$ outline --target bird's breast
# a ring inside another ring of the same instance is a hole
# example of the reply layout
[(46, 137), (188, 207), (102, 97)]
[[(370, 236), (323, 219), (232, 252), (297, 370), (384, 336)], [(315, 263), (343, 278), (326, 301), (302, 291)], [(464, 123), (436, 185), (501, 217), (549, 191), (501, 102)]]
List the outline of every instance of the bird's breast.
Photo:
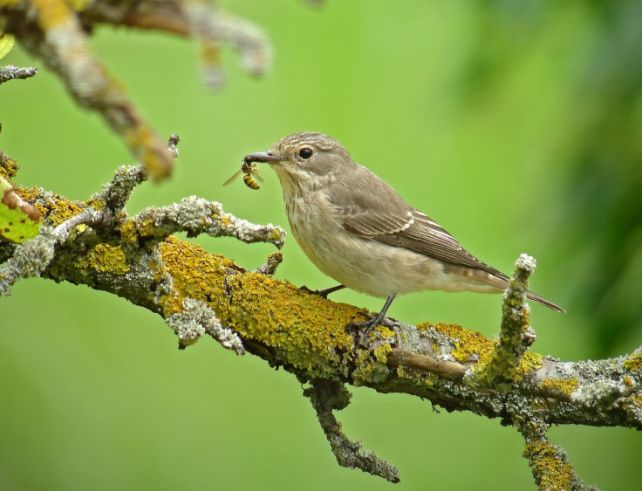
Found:
[(394, 247), (371, 240), (362, 239), (351, 234), (344, 229), (341, 217), (331, 203), (323, 191), (285, 195), (286, 209), (292, 232), (299, 245), (310, 260), (324, 273), (347, 287), (376, 296), (384, 297), (392, 293), (405, 293), (427, 289), (459, 291), (464, 290), (484, 291), (497, 290), (481, 282), (445, 268), (441, 261), (398, 247)]

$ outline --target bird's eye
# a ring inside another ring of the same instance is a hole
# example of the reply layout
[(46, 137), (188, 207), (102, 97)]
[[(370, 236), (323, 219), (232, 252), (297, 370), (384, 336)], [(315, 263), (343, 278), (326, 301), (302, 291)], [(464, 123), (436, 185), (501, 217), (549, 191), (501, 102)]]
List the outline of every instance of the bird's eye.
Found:
[(300, 148), (299, 155), (302, 159), (308, 159), (312, 156), (313, 152), (313, 150), (312, 149), (308, 147), (305, 147), (301, 149)]

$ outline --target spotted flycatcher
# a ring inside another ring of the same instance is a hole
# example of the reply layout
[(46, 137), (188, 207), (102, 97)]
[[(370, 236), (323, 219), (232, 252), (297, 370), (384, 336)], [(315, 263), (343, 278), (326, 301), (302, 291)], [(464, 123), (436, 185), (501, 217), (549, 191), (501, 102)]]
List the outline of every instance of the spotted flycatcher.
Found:
[[(465, 250), (455, 238), (427, 215), (410, 205), (389, 185), (366, 168), (354, 162), (348, 152), (335, 140), (321, 133), (303, 132), (287, 136), (276, 142), (268, 151), (249, 154), (244, 159), (245, 163), (266, 162), (275, 170), (281, 183), (288, 217), (294, 237), (310, 260), (324, 273), (338, 281), (341, 285), (319, 292), (324, 295), (345, 287), (387, 299), (380, 313), (361, 325), (372, 327), (384, 321), (386, 313), (396, 295), (423, 290), (465, 291), (499, 293), (506, 289), (509, 279), (505, 274), (481, 261)], [(556, 311), (564, 311), (561, 307), (529, 291), (527, 297)]]

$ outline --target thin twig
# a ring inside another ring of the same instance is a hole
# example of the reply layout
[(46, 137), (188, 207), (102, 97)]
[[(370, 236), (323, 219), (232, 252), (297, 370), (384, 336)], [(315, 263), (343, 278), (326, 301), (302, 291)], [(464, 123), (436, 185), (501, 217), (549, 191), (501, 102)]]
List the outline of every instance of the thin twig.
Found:
[(270, 224), (266, 225), (257, 225), (224, 212), (221, 203), (213, 202), (194, 196), (190, 196), (177, 203), (165, 207), (149, 208), (143, 211), (131, 219), (131, 224), (140, 238), (161, 240), (177, 232), (187, 232), (188, 236), (195, 236), (204, 233), (214, 237), (234, 237), (246, 243), (263, 242), (271, 243), (280, 248), (283, 244), (286, 233), (281, 227)]
[(179, 348), (182, 349), (194, 343), (204, 334), (209, 335), (227, 349), (231, 349), (241, 356), (245, 351), (241, 340), (237, 334), (229, 329), (223, 327), (213, 310), (206, 303), (190, 298), (186, 298), (183, 302), (183, 311), (169, 316), (166, 321), (178, 336), (179, 340)]
[(527, 460), (536, 483), (541, 491), (563, 491), (567, 490), (578, 491), (597, 491), (598, 487), (585, 485), (577, 475), (569, 462), (565, 451), (559, 446), (550, 441), (546, 434), (548, 429), (547, 425), (539, 420), (530, 420), (517, 423), (516, 426), (525, 439), (526, 446), (523, 455)]
[(259, 267), (256, 271), (262, 274), (271, 275), (275, 273), (277, 268), (283, 260), (283, 256), (281, 252), (275, 252), (268, 255), (267, 262)]
[(359, 469), (367, 473), (381, 477), (393, 483), (400, 482), (398, 469), (377, 456), (373, 452), (363, 449), (360, 443), (348, 439), (341, 429), (341, 425), (333, 415), (333, 410), (342, 410), (349, 404), (350, 394), (344, 386), (337, 382), (326, 380), (314, 380), (310, 387), (304, 390), (304, 395), (310, 399), (313, 406), (316, 411), (319, 422), (328, 440), (339, 465), (345, 467)]
[(18, 67), (11, 65), (6, 66), (0, 66), (0, 84), (1, 84), (10, 80), (19, 79), (26, 79), (37, 75), (38, 69), (34, 67)]

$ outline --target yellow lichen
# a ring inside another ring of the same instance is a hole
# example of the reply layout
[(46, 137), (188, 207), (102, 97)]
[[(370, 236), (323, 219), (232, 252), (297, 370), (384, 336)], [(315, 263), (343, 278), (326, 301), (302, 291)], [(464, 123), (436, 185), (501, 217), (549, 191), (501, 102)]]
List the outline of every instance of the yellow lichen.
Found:
[(136, 225), (136, 232), (142, 237), (150, 237), (156, 232), (158, 228), (153, 219), (150, 218), (142, 221)]
[(632, 395), (625, 398), (622, 402), (622, 407), (627, 411), (638, 411), (642, 413), (642, 395)]
[(543, 357), (540, 353), (528, 352), (523, 356), (517, 369), (517, 374), (514, 381), (519, 381), (523, 379), (523, 377), (539, 369), (542, 365)]
[(388, 355), (393, 350), (389, 343), (384, 342), (372, 351), (366, 350), (358, 350), (355, 362), (355, 369), (353, 373), (353, 384), (360, 385), (364, 383), (381, 382), (387, 378), (391, 373), (388, 367)]
[(0, 175), (10, 180), (16, 175), (18, 168), (17, 162), (4, 154), (0, 154)]
[(625, 359), (624, 364), (624, 368), (632, 372), (636, 372), (642, 370), (642, 350), (634, 352)]
[(138, 243), (138, 238), (136, 224), (133, 220), (127, 220), (119, 226), (120, 235), (123, 242), (130, 245), (134, 245)]
[(85, 202), (85, 205), (94, 209), (98, 211), (102, 211), (105, 210), (106, 205), (103, 199), (93, 198), (91, 198)]
[(571, 467), (565, 459), (560, 450), (556, 445), (544, 440), (534, 440), (527, 443), (524, 455), (528, 460), (535, 478), (540, 489), (554, 491), (571, 489), (573, 478), (573, 472)]
[(268, 239), (274, 242), (283, 240), (283, 236), (282, 232), (279, 229), (275, 228), (270, 231)]
[(436, 324), (424, 323), (417, 326), (420, 329), (425, 329), (429, 327), (433, 327), (449, 337), (454, 347), (450, 354), (458, 361), (462, 363), (468, 362), (472, 360), (477, 360), (481, 363), (486, 363), (490, 358), (494, 349), (494, 345), (493, 341), (487, 338), (480, 333), (475, 331), (465, 329), (459, 325), (453, 324), (440, 323)]
[[(458, 325), (442, 323), (434, 324), (424, 323), (417, 326), (418, 328), (423, 330), (429, 327), (433, 327), (444, 334), (447, 335), (453, 345), (453, 348), (450, 353), (456, 360), (462, 363), (477, 361), (475, 371), (481, 371), (490, 361), (495, 351), (497, 341), (488, 338), (476, 331), (468, 330)], [(513, 375), (513, 380), (518, 381), (522, 380), (526, 375), (540, 368), (542, 364), (543, 356), (537, 353), (527, 352), (522, 357), (519, 365)]]
[(568, 398), (578, 387), (578, 383), (577, 379), (564, 379), (550, 378), (546, 378), (541, 382), (541, 386), (544, 391)]
[[(205, 301), (215, 312), (223, 324), (235, 330), (245, 339), (251, 339), (269, 348), (284, 352), (282, 356), (299, 369), (305, 370), (316, 377), (335, 376), (337, 372), (347, 374), (350, 367), (342, 355), (352, 350), (352, 338), (345, 330), (346, 320), (357, 318), (361, 310), (349, 305), (331, 303), (318, 296), (305, 293), (288, 283), (273, 280), (265, 275), (240, 270), (231, 260), (219, 255), (208, 254), (200, 247), (171, 237), (160, 245), (163, 262), (173, 281), (173, 292), (162, 300), (164, 317), (177, 311), (186, 297)], [(371, 359), (369, 363), (383, 363)]]
[[(83, 210), (82, 206), (74, 202), (68, 200), (58, 195), (52, 195), (46, 206), (36, 202), (34, 206), (41, 216), (47, 216), (47, 222), (52, 225), (56, 226), (64, 222), (70, 218), (78, 214)], [(42, 191), (38, 188), (21, 188), (16, 188), (16, 192), (26, 201), (33, 203), (40, 197)]]
[(127, 273), (130, 269), (126, 261), (126, 256), (120, 247), (102, 243), (95, 245), (87, 254), (80, 257), (76, 260), (76, 265), (81, 268), (85, 268), (89, 267), (100, 272), (121, 275)]

